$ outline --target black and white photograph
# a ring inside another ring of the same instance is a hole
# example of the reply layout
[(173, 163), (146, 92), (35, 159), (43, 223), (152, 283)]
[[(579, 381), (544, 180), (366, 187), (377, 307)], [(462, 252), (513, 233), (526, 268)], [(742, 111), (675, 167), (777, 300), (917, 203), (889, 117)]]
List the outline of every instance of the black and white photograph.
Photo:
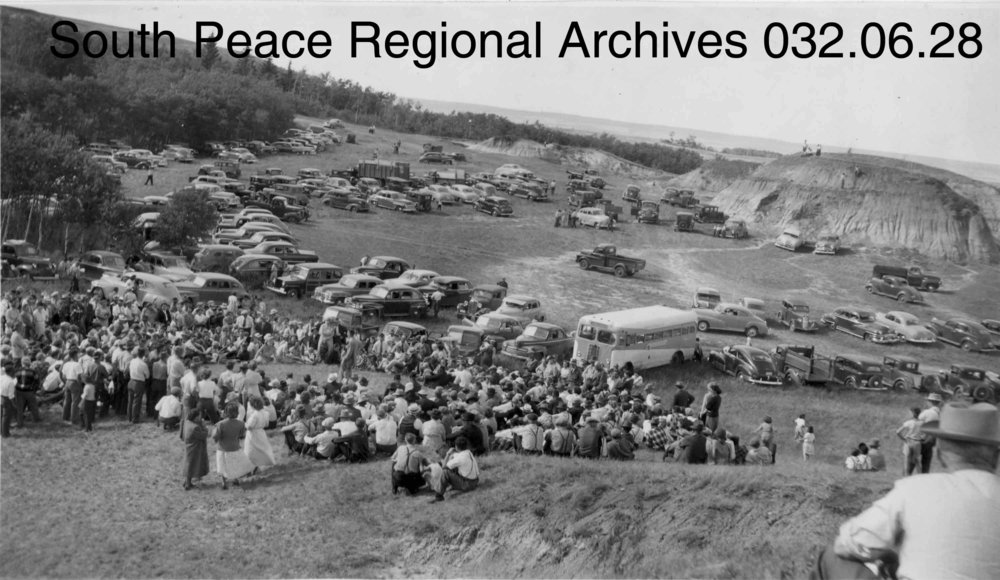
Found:
[(993, 2), (438, 1), (24, 0), (0, 4), (0, 578), (594, 578), (935, 580), (1000, 577), (1000, 4)]

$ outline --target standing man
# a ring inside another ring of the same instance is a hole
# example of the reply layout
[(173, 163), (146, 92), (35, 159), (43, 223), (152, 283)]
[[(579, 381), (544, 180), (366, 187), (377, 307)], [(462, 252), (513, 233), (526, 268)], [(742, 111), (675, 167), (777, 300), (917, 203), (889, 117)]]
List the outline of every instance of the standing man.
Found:
[(82, 381), (83, 369), (82, 365), (78, 362), (79, 352), (75, 347), (69, 351), (69, 360), (63, 364), (62, 372), (65, 383), (65, 391), (63, 405), (63, 420), (75, 424), (79, 424), (81, 419), (80, 410), (80, 404), (82, 399), (83, 385)]
[(144, 183), (144, 185), (149, 186), (153, 186), (153, 171), (152, 166), (151, 166), (147, 168), (147, 174), (146, 179)]
[(167, 394), (168, 369), (167, 362), (168, 357), (166, 349), (163, 349), (152, 365), (151, 372), (150, 387), (146, 402), (146, 411), (147, 417), (153, 419), (158, 416), (155, 408), (158, 401)]
[(29, 409), (35, 423), (41, 423), (36, 393), (39, 387), (40, 381), (36, 372), (32, 367), (32, 361), (30, 357), (24, 357), (21, 361), (21, 367), (14, 375), (17, 381), (14, 399), (17, 427), (23, 427), (23, 419), (25, 407)]
[(363, 351), (363, 346), (356, 330), (351, 330), (343, 350), (340, 367), (342, 379), (346, 381), (348, 379), (353, 378), (353, 369), (356, 363)]
[(430, 295), (431, 302), (433, 315), (436, 319), (439, 313), (441, 300), (445, 297), (444, 293), (439, 289)]
[(695, 400), (695, 397), (688, 391), (681, 382), (676, 383), (677, 393), (675, 393), (673, 400), (672, 408), (674, 412), (683, 414), (685, 410), (691, 407)]
[[(921, 425), (940, 420), (941, 407), (943, 403), (943, 399), (939, 393), (932, 393), (926, 398), (928, 407), (918, 415), (918, 420)], [(921, 447), (921, 456), (920, 461), (921, 473), (929, 473), (936, 440), (933, 434), (929, 434), (925, 429), (923, 436)]]
[(147, 390), (147, 383), (150, 379), (151, 373), (148, 365), (144, 359), (146, 353), (144, 348), (138, 347), (134, 353), (129, 365), (128, 401), (127, 406), (127, 420), (132, 423), (140, 423), (142, 414), (142, 402)]
[(708, 385), (708, 391), (703, 399), (702, 412), (705, 427), (713, 434), (718, 427), (719, 419), (719, 412), (721, 405), (721, 389), (717, 383), (713, 382)]
[(911, 409), (911, 417), (905, 421), (899, 429), (897, 429), (896, 434), (903, 443), (902, 451), (904, 459), (904, 463), (903, 472), (904, 476), (909, 476), (920, 464), (921, 460), (922, 434), (920, 428), (920, 422), (918, 418), (921, 411), (917, 406)]
[(866, 510), (842, 525), (833, 547), (820, 554), (812, 578), (1000, 578), (1000, 560), (996, 556), (997, 540), (1000, 536), (1000, 479), (996, 474), (1000, 449), (1000, 412), (994, 405), (953, 403), (941, 409), (940, 420), (923, 424), (923, 432), (938, 439), (937, 458), (946, 472), (914, 476), (897, 480), (892, 490)]
[(13, 416), (15, 412), (14, 403), (17, 381), (14, 377), (14, 366), (12, 361), (8, 359), (3, 361), (3, 373), (0, 377), (0, 437), (4, 438), (11, 437), (10, 429)]

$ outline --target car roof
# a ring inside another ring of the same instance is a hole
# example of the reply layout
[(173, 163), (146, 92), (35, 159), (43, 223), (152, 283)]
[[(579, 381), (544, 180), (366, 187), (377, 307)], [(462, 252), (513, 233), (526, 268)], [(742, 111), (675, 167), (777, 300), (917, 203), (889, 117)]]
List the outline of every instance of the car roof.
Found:
[(519, 322), (519, 319), (515, 317), (509, 315), (496, 312), (488, 312), (481, 315), (480, 317), (487, 317), (491, 319), (495, 319), (512, 321)]
[(733, 345), (731, 349), (738, 352), (742, 352), (749, 355), (763, 356), (770, 359), (769, 353), (760, 348), (743, 345)]
[(434, 271), (423, 269), (410, 269), (403, 273), (403, 275), (414, 276), (420, 276), (429, 275), (433, 277), (438, 277), (438, 273)]
[(542, 328), (548, 330), (556, 330), (565, 331), (560, 326), (555, 324), (543, 322), (532, 322), (527, 326), (532, 326)]
[(719, 291), (713, 288), (705, 287), (698, 287), (695, 292), (698, 294), (721, 294)]
[(333, 264), (320, 262), (308, 262), (306, 263), (300, 263), (295, 266), (301, 267), (308, 270), (315, 269), (343, 269)]
[(504, 299), (505, 302), (520, 301), (540, 301), (534, 297), (529, 295), (519, 294), (508, 294)]
[(881, 366), (881, 361), (869, 358), (864, 357), (860, 355), (852, 354), (841, 354), (836, 356), (837, 358), (868, 365), (874, 365)]
[(454, 276), (436, 276), (433, 281), (444, 284), (454, 282), (470, 282), (465, 278)]
[(902, 319), (913, 320), (917, 320), (918, 318), (917, 316), (911, 313), (903, 311), (890, 311), (886, 313), (886, 316), (891, 315), (895, 316)]
[(805, 300), (794, 298), (785, 298), (783, 301), (791, 305), (796, 306), (809, 306)]
[(381, 260), (387, 262), (400, 262), (404, 263), (409, 264), (406, 260), (391, 256), (384, 256), (380, 255), (378, 256), (374, 256), (370, 259), (376, 259)]
[(235, 278), (229, 275), (220, 273), (212, 272), (196, 272), (195, 276), (203, 278), (207, 280), (224, 280), (234, 282), (239, 282)]
[[(84, 255), (108, 256), (123, 258), (121, 254), (115, 252), (103, 250), (92, 250), (84, 253)], [(3, 243), (8, 243), (7, 241)]]
[(341, 279), (341, 281), (349, 279), (360, 280), (377, 281), (381, 283), (383, 281), (379, 278), (368, 274), (358, 273), (346, 273)]
[(384, 328), (392, 326), (402, 328), (411, 329), (409, 330), (419, 331), (421, 330), (426, 332), (426, 327), (415, 323), (404, 321), (390, 321), (385, 324)]

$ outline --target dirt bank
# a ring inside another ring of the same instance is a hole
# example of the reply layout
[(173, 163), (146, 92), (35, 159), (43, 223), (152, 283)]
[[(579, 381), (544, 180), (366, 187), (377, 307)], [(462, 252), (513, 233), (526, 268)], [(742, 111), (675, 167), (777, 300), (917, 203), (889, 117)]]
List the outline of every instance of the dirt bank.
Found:
[(639, 165), (603, 151), (587, 148), (566, 147), (554, 144), (544, 145), (534, 141), (524, 139), (509, 141), (499, 138), (492, 138), (469, 146), (470, 150), (509, 155), (519, 157), (533, 157), (567, 166), (567, 170), (595, 169), (603, 175), (613, 174), (634, 179), (665, 179), (673, 176), (671, 174)]

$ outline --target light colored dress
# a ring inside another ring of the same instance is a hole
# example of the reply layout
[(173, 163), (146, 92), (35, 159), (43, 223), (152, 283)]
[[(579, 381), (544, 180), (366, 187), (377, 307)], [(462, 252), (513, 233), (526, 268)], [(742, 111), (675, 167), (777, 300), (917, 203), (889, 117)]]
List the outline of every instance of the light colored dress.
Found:
[(246, 431), (244, 423), (236, 419), (225, 419), (216, 425), (213, 437), (219, 447), (216, 453), (216, 463), (217, 471), (224, 479), (237, 479), (250, 473), (254, 468), (240, 444), (239, 440), (245, 437)]
[(246, 422), (247, 435), (244, 441), (244, 451), (253, 465), (259, 467), (268, 467), (276, 464), (274, 453), (265, 429), (269, 421), (269, 415), (262, 410), (251, 409)]
[(806, 432), (803, 436), (802, 448), (803, 456), (806, 458), (811, 457), (814, 453), (814, 446), (815, 434)]

